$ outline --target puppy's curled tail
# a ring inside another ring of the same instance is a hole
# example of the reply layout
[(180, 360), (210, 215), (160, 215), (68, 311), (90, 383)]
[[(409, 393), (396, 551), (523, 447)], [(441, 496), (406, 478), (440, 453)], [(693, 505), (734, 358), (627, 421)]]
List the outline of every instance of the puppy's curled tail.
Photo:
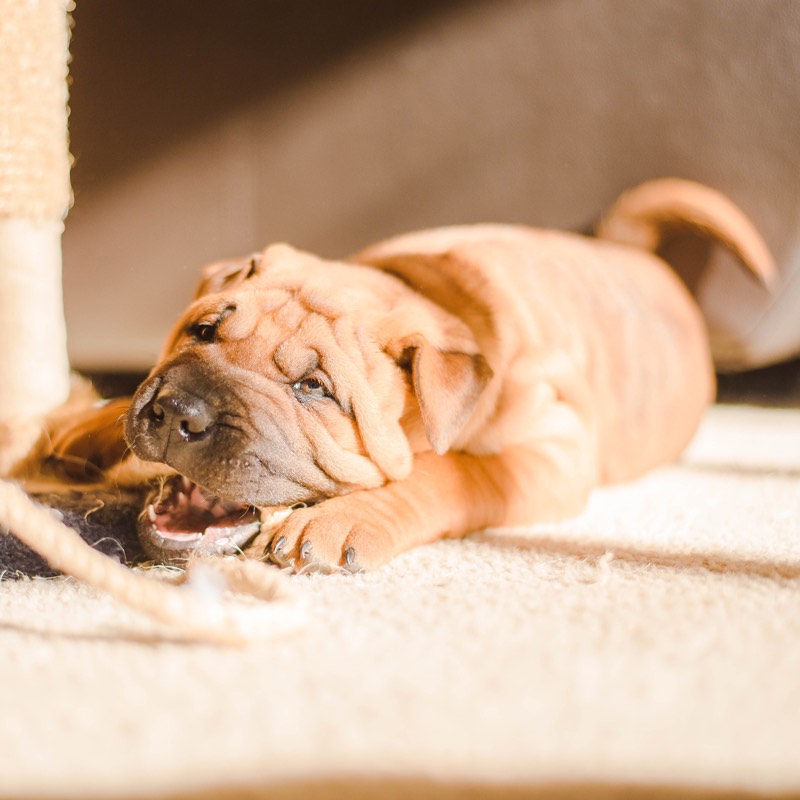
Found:
[(687, 228), (712, 238), (731, 250), (763, 286), (770, 289), (776, 286), (778, 275), (774, 260), (765, 242), (750, 220), (735, 204), (718, 191), (692, 181), (674, 178), (664, 178), (646, 182), (622, 194), (598, 224), (596, 234), (598, 238), (641, 248), (652, 252), (656, 251), (666, 233), (677, 228)]

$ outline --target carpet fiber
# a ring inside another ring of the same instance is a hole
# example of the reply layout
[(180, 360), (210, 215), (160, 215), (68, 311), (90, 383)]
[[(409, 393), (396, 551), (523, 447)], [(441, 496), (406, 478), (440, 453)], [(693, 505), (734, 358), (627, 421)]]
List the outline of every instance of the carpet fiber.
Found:
[(800, 411), (717, 406), (682, 462), (629, 485), (597, 491), (585, 515), (565, 524), (484, 533), (415, 550), (378, 571), (354, 576), (302, 576), (292, 579), (298, 601), (308, 609), (308, 628), (289, 640), (237, 650), (155, 639), (156, 627), (92, 591), (63, 578), (0, 582), (0, 761), (0, 797), (294, 797), (609, 797), (800, 796)]

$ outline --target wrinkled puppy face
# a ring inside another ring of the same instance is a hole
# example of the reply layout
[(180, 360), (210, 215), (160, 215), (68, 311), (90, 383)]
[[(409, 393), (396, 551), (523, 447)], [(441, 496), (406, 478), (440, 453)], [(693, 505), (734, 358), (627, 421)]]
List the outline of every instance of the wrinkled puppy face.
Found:
[(309, 503), (407, 477), (412, 469), (412, 453), (430, 449), (442, 455), (457, 441), (492, 373), (478, 349), (470, 329), (459, 319), (423, 297), (418, 289), (377, 268), (322, 261), (283, 245), (273, 245), (256, 259), (216, 264), (207, 269), (196, 299), (174, 328), (156, 368), (137, 391), (126, 418), (125, 437), (135, 454), (145, 461), (165, 463), (177, 471), (149, 501), (140, 522), (140, 537), (147, 552), (158, 560), (181, 560), (191, 552), (222, 553), (238, 550), (259, 530), (260, 508)]
[(141, 459), (166, 463), (222, 501), (215, 509), (221, 514), (230, 502), (264, 507), (310, 502), (361, 488), (372, 488), (409, 473), (412, 452), (399, 424), (408, 392), (401, 368), (373, 341), (368, 324), (392, 299), (384, 294), (390, 278), (381, 275), (377, 284), (367, 268), (324, 262), (284, 246), (269, 248), (261, 259), (217, 266), (207, 274), (199, 296), (178, 322), (155, 369), (136, 393), (126, 423), (126, 440)]

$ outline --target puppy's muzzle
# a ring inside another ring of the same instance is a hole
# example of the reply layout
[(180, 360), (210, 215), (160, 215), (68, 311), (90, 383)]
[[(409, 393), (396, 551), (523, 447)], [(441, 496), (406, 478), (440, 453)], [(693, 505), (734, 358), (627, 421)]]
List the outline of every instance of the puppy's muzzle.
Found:
[(199, 464), (218, 456), (219, 409), (225, 406), (224, 398), (220, 397), (219, 381), (215, 380), (194, 361), (185, 361), (171, 366), (163, 372), (151, 376), (137, 391), (127, 416), (125, 435), (134, 452), (143, 460), (164, 462), (183, 472), (193, 466), (195, 472)]

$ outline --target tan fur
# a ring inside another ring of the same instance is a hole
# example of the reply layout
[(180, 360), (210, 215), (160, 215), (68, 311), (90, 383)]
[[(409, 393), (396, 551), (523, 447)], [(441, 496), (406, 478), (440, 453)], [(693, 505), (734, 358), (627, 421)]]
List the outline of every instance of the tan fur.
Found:
[[(500, 225), (477, 225), (413, 233), (372, 246), (345, 263), (326, 261), (279, 244), (247, 259), (207, 267), (195, 301), (177, 323), (153, 372), (134, 397), (125, 428), (128, 441), (138, 457), (167, 464), (224, 498), (261, 506), (308, 503), (255, 542), (251, 552), (300, 569), (303, 565), (373, 567), (410, 546), (487, 527), (555, 520), (580, 512), (593, 486), (628, 479), (675, 458), (689, 441), (715, 388), (704, 323), (691, 296), (666, 264), (638, 247), (563, 233)], [(755, 274), (768, 281), (773, 266), (759, 236), (729, 201), (709, 189), (685, 182), (662, 180), (628, 194), (601, 228), (609, 238), (642, 240), (622, 232), (677, 224), (694, 226), (735, 249)], [(62, 453), (89, 451), (76, 436), (61, 433)], [(209, 329), (214, 326), (214, 341), (201, 341)]]

